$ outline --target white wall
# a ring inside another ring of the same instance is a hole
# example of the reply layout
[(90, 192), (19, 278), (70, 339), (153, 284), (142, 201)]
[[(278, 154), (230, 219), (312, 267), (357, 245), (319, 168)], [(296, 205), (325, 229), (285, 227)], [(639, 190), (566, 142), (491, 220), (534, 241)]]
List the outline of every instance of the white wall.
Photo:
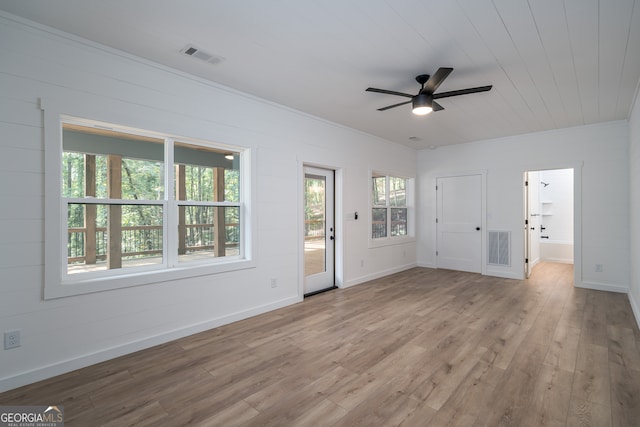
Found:
[(631, 276), (630, 281), (629, 298), (638, 324), (640, 327), (640, 220), (640, 114), (640, 95), (637, 92), (634, 107), (631, 114), (629, 122), (629, 138), (630, 142), (629, 151), (630, 179), (630, 238)]
[[(119, 52), (0, 13), (0, 197), (0, 331), (19, 329), (23, 335), (21, 348), (0, 351), (0, 391), (235, 320), (301, 301), (301, 228), (298, 215), (302, 201), (299, 192), (303, 162), (339, 168), (337, 245), (340, 258), (337, 274), (342, 285), (352, 285), (416, 265), (415, 242), (373, 249), (368, 248), (369, 171), (375, 169), (406, 175), (415, 174), (415, 151), (141, 60)], [(122, 123), (168, 133), (189, 123), (196, 137), (253, 148), (257, 158), (257, 233), (256, 268), (220, 274), (45, 301), (43, 297), (44, 189), (42, 112), (38, 104), (39, 99), (81, 105), (89, 100), (111, 106), (126, 121), (128, 111), (148, 111), (143, 123)], [(342, 221), (341, 213), (359, 211), (359, 221)], [(278, 278), (278, 288), (270, 288), (270, 277)]]
[[(629, 282), (629, 232), (628, 125), (626, 121), (608, 123), (543, 132), (420, 151), (418, 158), (418, 206), (419, 229), (418, 264), (426, 266), (435, 266), (435, 179), (439, 174), (475, 170), (487, 170), (487, 229), (512, 230), (512, 265), (501, 269), (493, 266), (487, 273), (504, 277), (522, 278), (524, 254), (523, 217), (523, 172), (529, 170), (576, 168), (578, 178), (576, 182), (576, 204), (581, 206), (581, 218), (577, 218), (577, 226), (583, 233), (575, 236), (579, 258), (574, 261), (577, 271), (577, 285), (593, 288), (627, 292)], [(603, 264), (603, 272), (595, 272), (595, 264)]]

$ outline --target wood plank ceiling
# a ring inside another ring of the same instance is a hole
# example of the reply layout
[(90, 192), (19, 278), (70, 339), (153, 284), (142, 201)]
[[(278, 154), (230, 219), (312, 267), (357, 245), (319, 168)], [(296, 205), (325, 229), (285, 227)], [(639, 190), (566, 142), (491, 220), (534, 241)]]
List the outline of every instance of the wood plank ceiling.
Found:
[[(640, 79), (640, 0), (286, 0), (275, 2), (217, 0), (159, 1), (36, 0), (25, 2), (0, 0), (0, 10), (32, 20), (236, 89), (395, 142), (418, 148), (424, 148), (628, 118)], [(409, 105), (378, 113), (377, 109), (406, 99), (363, 91), (369, 86), (417, 94), (416, 74), (433, 74), (440, 66), (455, 69), (438, 91), (493, 84), (493, 91), (440, 100), (446, 110), (421, 117), (412, 116)], [(216, 65), (200, 61), (180, 53), (188, 44), (225, 59)]]

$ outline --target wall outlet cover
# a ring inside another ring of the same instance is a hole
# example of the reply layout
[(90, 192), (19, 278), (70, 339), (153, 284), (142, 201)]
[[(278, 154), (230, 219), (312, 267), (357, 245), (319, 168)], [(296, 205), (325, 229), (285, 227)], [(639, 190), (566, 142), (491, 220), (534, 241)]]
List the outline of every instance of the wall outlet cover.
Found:
[(15, 330), (17, 331), (8, 331), (4, 333), (4, 350), (20, 347), (21, 343), (20, 331)]

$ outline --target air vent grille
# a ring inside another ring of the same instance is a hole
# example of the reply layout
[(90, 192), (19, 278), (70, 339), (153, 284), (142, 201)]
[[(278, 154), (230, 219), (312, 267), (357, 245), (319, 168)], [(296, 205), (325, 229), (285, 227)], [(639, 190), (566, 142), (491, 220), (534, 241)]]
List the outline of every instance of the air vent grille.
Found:
[(218, 64), (225, 60), (223, 57), (211, 54), (204, 51), (192, 45), (186, 45), (180, 52), (188, 56), (199, 59), (205, 62), (212, 64)]
[(488, 246), (489, 258), (488, 263), (493, 265), (510, 266), (510, 242), (511, 232), (507, 231), (489, 231), (488, 236)]

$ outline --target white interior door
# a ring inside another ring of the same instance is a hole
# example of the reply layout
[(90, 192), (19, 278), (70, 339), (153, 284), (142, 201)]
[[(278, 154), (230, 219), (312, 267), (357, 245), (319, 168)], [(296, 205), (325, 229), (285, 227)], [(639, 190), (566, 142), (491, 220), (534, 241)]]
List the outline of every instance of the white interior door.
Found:
[(304, 210), (305, 214), (304, 247), (304, 295), (335, 287), (335, 272), (334, 268), (335, 258), (334, 189), (334, 171), (320, 168), (304, 167)]
[(441, 268), (480, 273), (482, 269), (482, 175), (471, 175), (437, 178), (437, 266)]

